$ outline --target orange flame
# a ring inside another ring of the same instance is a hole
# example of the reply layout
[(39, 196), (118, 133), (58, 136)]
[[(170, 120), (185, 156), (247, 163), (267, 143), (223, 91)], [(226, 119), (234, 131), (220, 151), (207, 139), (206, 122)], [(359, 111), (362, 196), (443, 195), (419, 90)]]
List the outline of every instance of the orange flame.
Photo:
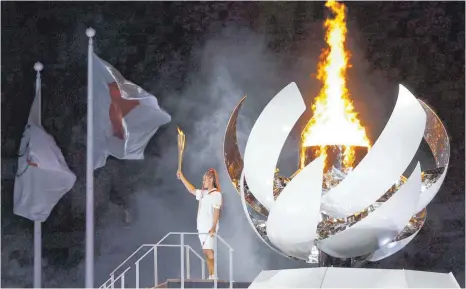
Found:
[(345, 51), (345, 44), (347, 29), (346, 24), (345, 5), (332, 0), (326, 1), (326, 7), (332, 11), (335, 17), (326, 19), (324, 26), (326, 30), (325, 40), (329, 47), (323, 50), (321, 56), (321, 61), (319, 62), (317, 78), (324, 84), (312, 107), (313, 112), (313, 116), (303, 131), (301, 136), (302, 140), (302, 147), (315, 146), (320, 146), (319, 155), (325, 156), (325, 147), (332, 145), (340, 145), (344, 146), (344, 163), (346, 167), (350, 167), (353, 163), (355, 154), (353, 146), (371, 147), (364, 127), (362, 127), (349, 97), (349, 93), (346, 86), (346, 72), (349, 65), (349, 53)]
[(180, 136), (184, 136), (184, 132), (177, 126), (177, 131)]

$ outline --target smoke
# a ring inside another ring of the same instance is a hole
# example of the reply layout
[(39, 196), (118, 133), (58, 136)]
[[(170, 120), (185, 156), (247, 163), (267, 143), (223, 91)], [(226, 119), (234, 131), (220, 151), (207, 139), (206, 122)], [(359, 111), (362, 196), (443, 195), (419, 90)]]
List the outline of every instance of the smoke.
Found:
[[(302, 52), (294, 58), (273, 53), (267, 48), (265, 38), (247, 29), (228, 27), (192, 51), (192, 60), (185, 86), (180, 92), (172, 92), (160, 98), (162, 105), (172, 116), (172, 123), (160, 130), (146, 151), (146, 160), (138, 163), (123, 161), (107, 165), (119, 167), (118, 174), (112, 173), (111, 182), (124, 183), (126, 188), (131, 187), (134, 193), (129, 201), (133, 219), (129, 226), (121, 222), (121, 209), (112, 205), (102, 217), (102, 224), (98, 238), (102, 250), (96, 258), (96, 285), (100, 285), (108, 278), (108, 274), (142, 244), (154, 244), (170, 232), (196, 232), (197, 201), (187, 191), (175, 175), (177, 167), (177, 139), (175, 125), (179, 125), (186, 135), (186, 145), (183, 162), (183, 172), (190, 182), (199, 188), (204, 172), (211, 167), (216, 168), (220, 176), (224, 201), (219, 233), (233, 248), (233, 272), (235, 281), (251, 281), (261, 270), (303, 267), (304, 263), (284, 258), (269, 249), (256, 235), (244, 215), (238, 194), (230, 183), (223, 160), (223, 138), (231, 112), (242, 97), (248, 95), (238, 117), (237, 133), (240, 151), (244, 152), (245, 143), (255, 121), (266, 104), (283, 88), (291, 82), (297, 82), (305, 100), (309, 105), (320, 88), (320, 84), (308, 76), (316, 70), (320, 50), (314, 48)], [(354, 83), (365, 83), (349, 88), (364, 124), (373, 123), (374, 116), (369, 113), (375, 108), (388, 118), (390, 111), (378, 98), (370, 97), (378, 85), (371, 82), (374, 78), (368, 77), (367, 66), (352, 71), (350, 85)], [(286, 143), (279, 160), (279, 166), (282, 175), (291, 175), (296, 169), (298, 158), (299, 133), (310, 117), (310, 111), (305, 111)], [(158, 283), (170, 278), (180, 278), (180, 254), (179, 249), (163, 248), (159, 251)], [(140, 286), (153, 286), (152, 254), (141, 261)], [(227, 280), (229, 271), (228, 250), (223, 244), (219, 244), (218, 271), (221, 279)], [(120, 269), (117, 274), (131, 265), (132, 269), (126, 277), (127, 286), (134, 284), (134, 261), (147, 250), (143, 251)], [(185, 237), (185, 243), (201, 254), (200, 243), (196, 235)], [(192, 278), (200, 278), (200, 261), (191, 255)], [(318, 36), (308, 39), (307, 47), (323, 47), (323, 40)], [(353, 61), (368, 66), (356, 47), (352, 47)], [(377, 137), (384, 125), (384, 119), (368, 130)], [(180, 244), (179, 236), (172, 236), (166, 240), (165, 244)], [(103, 173), (102, 182), (110, 177)], [(132, 180), (127, 179), (125, 173), (131, 174)], [(361, 102), (369, 105), (357, 107)], [(393, 91), (385, 90), (387, 95)]]
[[(163, 98), (163, 106), (172, 116), (172, 123), (158, 133), (155, 141), (160, 148), (158, 157), (148, 156), (146, 150), (146, 159), (142, 165), (131, 204), (133, 220), (129, 228), (115, 221), (117, 215), (110, 213), (104, 217), (100, 242), (102, 250), (96, 260), (96, 286), (107, 279), (106, 275), (142, 244), (155, 244), (168, 232), (196, 232), (197, 201), (187, 191), (175, 175), (177, 166), (177, 142), (175, 125), (180, 126), (186, 135), (186, 146), (183, 163), (183, 173), (196, 187), (200, 186), (203, 174), (210, 166), (218, 170), (223, 191), (224, 205), (220, 222), (219, 234), (234, 248), (233, 259), (234, 281), (250, 281), (263, 269), (289, 268), (303, 266), (303, 263), (287, 259), (278, 255), (263, 244), (253, 231), (244, 215), (238, 194), (231, 184), (223, 161), (223, 137), (229, 117), (235, 106), (244, 95), (248, 95), (239, 116), (237, 131), (241, 152), (257, 116), (270, 99), (292, 80), (283, 61), (268, 51), (264, 39), (249, 30), (230, 27), (193, 50), (191, 57), (194, 61), (186, 85), (182, 91)], [(159, 257), (159, 283), (168, 278), (179, 278), (180, 268), (180, 252), (171, 248), (162, 248)], [(229, 279), (228, 251), (224, 245), (219, 243), (218, 270), (221, 279)], [(153, 265), (141, 266), (141, 282), (148, 282), (147, 286), (152, 285), (151, 272)], [(201, 253), (200, 243), (197, 236), (187, 236), (185, 242)], [(200, 263), (192, 255), (191, 260), (193, 273), (192, 277), (200, 277)], [(286, 153), (280, 162), (297, 164), (297, 153)], [(166, 244), (179, 244), (179, 237), (167, 238)], [(286, 146), (297, 152), (297, 146), (292, 142)], [(127, 285), (131, 284), (133, 272), (127, 279)], [(129, 265), (134, 265), (135, 258)]]

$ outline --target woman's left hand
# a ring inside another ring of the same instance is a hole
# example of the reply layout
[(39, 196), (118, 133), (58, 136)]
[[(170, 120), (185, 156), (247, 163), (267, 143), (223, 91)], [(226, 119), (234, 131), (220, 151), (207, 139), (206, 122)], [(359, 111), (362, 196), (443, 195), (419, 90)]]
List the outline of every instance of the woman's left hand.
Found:
[(214, 237), (215, 233), (216, 233), (216, 229), (214, 228), (212, 228), (209, 232), (210, 237)]

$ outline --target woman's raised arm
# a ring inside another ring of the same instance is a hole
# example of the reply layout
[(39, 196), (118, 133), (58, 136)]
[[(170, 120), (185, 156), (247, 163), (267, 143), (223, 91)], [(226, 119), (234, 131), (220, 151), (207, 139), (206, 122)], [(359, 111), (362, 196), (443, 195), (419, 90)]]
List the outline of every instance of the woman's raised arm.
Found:
[(186, 179), (181, 171), (178, 171), (177, 174), (178, 179), (180, 179), (188, 191), (189, 192), (195, 196), (196, 194), (196, 188)]

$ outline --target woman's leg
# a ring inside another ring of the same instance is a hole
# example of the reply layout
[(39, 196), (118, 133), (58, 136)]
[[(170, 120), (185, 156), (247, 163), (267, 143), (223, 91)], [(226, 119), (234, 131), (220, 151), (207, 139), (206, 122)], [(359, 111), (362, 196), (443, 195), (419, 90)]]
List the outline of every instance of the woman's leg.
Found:
[(201, 245), (205, 256), (208, 269), (209, 279), (215, 274), (214, 269), (214, 238), (206, 234), (207, 235), (199, 235), (199, 237), (201, 241)]
[(209, 277), (211, 276), (213, 277), (215, 273), (214, 272), (214, 251), (211, 249), (204, 249), (203, 251), (206, 257), (206, 260), (208, 269)]

